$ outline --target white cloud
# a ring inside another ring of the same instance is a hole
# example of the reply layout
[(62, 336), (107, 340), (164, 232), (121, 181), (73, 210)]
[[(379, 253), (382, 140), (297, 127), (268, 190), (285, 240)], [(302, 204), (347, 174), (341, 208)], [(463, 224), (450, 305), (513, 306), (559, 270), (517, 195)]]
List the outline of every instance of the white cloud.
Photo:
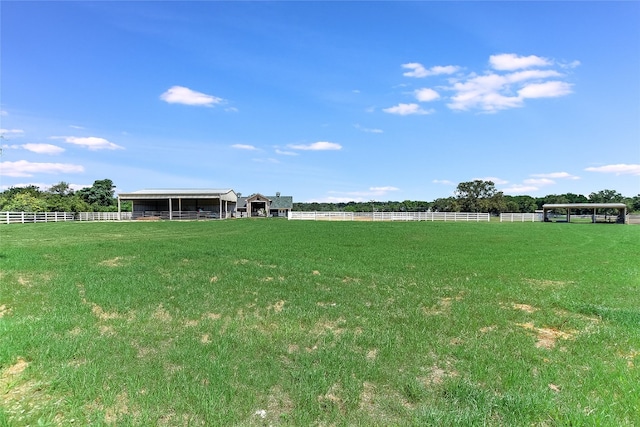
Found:
[(277, 164), (281, 162), (277, 159), (273, 158), (255, 158), (251, 160), (257, 163), (268, 163)]
[(0, 135), (6, 136), (10, 136), (14, 137), (19, 136), (23, 136), (24, 134), (24, 130), (20, 129), (0, 129)]
[(0, 174), (13, 177), (29, 177), (41, 173), (53, 174), (64, 173), (79, 173), (84, 171), (84, 167), (80, 165), (57, 163), (42, 163), (30, 162), (23, 160), (13, 162), (8, 162), (10, 161), (0, 163)]
[[(451, 98), (452, 102), (448, 104), (449, 108), (456, 110), (467, 110), (471, 108), (479, 108), (485, 111), (490, 112), (511, 108), (515, 108), (523, 106), (525, 98), (557, 97), (566, 95), (571, 93), (571, 84), (560, 81), (552, 81), (540, 82), (546, 78), (563, 76), (555, 70), (526, 70), (502, 75), (493, 73), (480, 76), (471, 76), (466, 80), (455, 82), (451, 88), (455, 93)], [(517, 96), (512, 95), (517, 89)]]
[(296, 156), (300, 154), (292, 151), (286, 151), (278, 149), (277, 149), (275, 150), (276, 154), (290, 156)]
[(421, 102), (428, 102), (436, 100), (440, 98), (440, 94), (436, 91), (430, 88), (423, 88), (416, 90), (414, 93), (417, 100)]
[(399, 191), (399, 188), (391, 186), (385, 186), (381, 187), (370, 187), (369, 190), (371, 195), (376, 195), (381, 196), (394, 191)]
[(479, 178), (474, 178), (474, 180), (489, 181), (490, 181), (497, 185), (503, 185), (508, 183), (509, 181), (496, 177), (495, 177), (487, 176), (489, 177)]
[(539, 188), (535, 186), (515, 184), (507, 188), (502, 189), (501, 191), (506, 194), (523, 194), (535, 192), (539, 190)]
[(413, 70), (406, 72), (402, 74), (407, 77), (412, 77), (421, 78), (429, 76), (447, 74), (445, 75), (456, 73), (461, 67), (451, 65), (447, 66), (436, 66), (426, 69), (422, 64), (418, 63), (405, 63), (407, 64), (402, 64), (402, 68)]
[(354, 125), (355, 128), (364, 132), (371, 133), (377, 133), (375, 134), (383, 133), (383, 130), (375, 128), (367, 128), (363, 127), (358, 124)]
[(30, 143), (21, 145), (21, 147), (29, 151), (34, 152), (40, 154), (59, 154), (65, 151), (64, 148), (52, 144), (38, 143)]
[(504, 70), (508, 71), (534, 67), (545, 67), (553, 64), (552, 60), (534, 55), (526, 56), (519, 56), (515, 54), (500, 54), (496, 55), (490, 55), (489, 62), (492, 68), (496, 70)]
[(551, 185), (557, 183), (553, 180), (548, 178), (537, 178), (533, 179), (525, 179), (523, 182), (526, 184), (540, 186), (547, 185)]
[(557, 97), (566, 95), (571, 93), (571, 84), (559, 81), (550, 81), (542, 83), (536, 83), (527, 85), (518, 91), (518, 95), (522, 98), (536, 98)]
[(566, 172), (555, 172), (551, 173), (531, 174), (532, 177), (544, 178), (557, 179), (570, 179), (574, 180), (581, 179), (577, 176), (575, 176), (570, 174)]
[(362, 202), (369, 201), (375, 198), (385, 196), (387, 193), (401, 190), (399, 188), (392, 186), (382, 186), (380, 187), (371, 187), (367, 190), (363, 191), (346, 192), (332, 191), (328, 193), (333, 194), (324, 198), (307, 201), (310, 202), (326, 202), (335, 203)]
[(401, 103), (396, 106), (391, 107), (383, 109), (383, 111), (390, 114), (405, 115), (414, 115), (412, 114), (424, 115), (429, 114), (433, 112), (433, 110), (425, 110), (421, 108), (418, 104), (413, 103), (409, 104)]
[(161, 95), (160, 98), (168, 103), (172, 103), (188, 105), (203, 106), (211, 106), (222, 103), (224, 100), (221, 98), (195, 91), (183, 86), (173, 86)]
[(296, 150), (321, 151), (334, 150), (341, 150), (342, 146), (336, 143), (323, 141), (319, 141), (311, 144), (292, 144), (288, 145), (288, 148)]
[(8, 112), (4, 110), (0, 110), (0, 116), (7, 116), (8, 114)]
[[(568, 63), (557, 63), (551, 59), (534, 55), (524, 56), (511, 53), (507, 54), (490, 55), (489, 60), (490, 67), (483, 74), (472, 72), (466, 76), (448, 77), (446, 85), (438, 86), (438, 91), (431, 88), (424, 88), (413, 91), (415, 98), (422, 103), (443, 99), (443, 90), (450, 91), (451, 95), (445, 97), (448, 108), (459, 111), (476, 110), (492, 113), (502, 110), (523, 107), (526, 99), (561, 97), (572, 93), (572, 84), (565, 81), (565, 75), (561, 71), (577, 67), (580, 61)], [(402, 64), (407, 71), (402, 74), (406, 77), (422, 77), (453, 74), (459, 72), (461, 68), (456, 66), (436, 66), (428, 69), (418, 62)], [(433, 112), (423, 110), (415, 104), (400, 104), (383, 110), (388, 113), (401, 115), (426, 114)]]
[(235, 144), (231, 146), (231, 147), (236, 149), (252, 151), (256, 151), (259, 149), (255, 147), (256, 146), (245, 144)]
[(608, 165), (596, 167), (589, 167), (584, 170), (591, 172), (609, 173), (613, 173), (617, 175), (627, 174), (632, 175), (640, 175), (640, 164), (615, 164), (611, 165)]
[(431, 181), (436, 184), (449, 185), (456, 185), (455, 183), (449, 180), (442, 180), (434, 179), (436, 180)]
[(68, 143), (85, 147), (92, 151), (107, 149), (109, 150), (124, 149), (124, 148), (103, 138), (95, 137), (52, 137), (52, 139), (62, 139)]

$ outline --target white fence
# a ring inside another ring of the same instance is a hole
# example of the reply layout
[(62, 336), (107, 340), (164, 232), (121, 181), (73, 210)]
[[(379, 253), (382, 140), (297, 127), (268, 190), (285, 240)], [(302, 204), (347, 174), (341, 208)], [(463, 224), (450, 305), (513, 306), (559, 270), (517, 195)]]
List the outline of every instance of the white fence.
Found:
[(442, 212), (342, 212), (295, 212), (291, 211), (288, 217), (289, 220), (340, 221), (461, 221), (486, 222), (490, 221), (490, 215), (486, 213)]
[(112, 221), (121, 219), (126, 220), (131, 219), (131, 212), (120, 212), (120, 219), (117, 212), (82, 212), (78, 213), (66, 212), (0, 212), (0, 224), (25, 223), (55, 222), (74, 221)]
[(500, 213), (500, 222), (543, 222), (543, 213)]

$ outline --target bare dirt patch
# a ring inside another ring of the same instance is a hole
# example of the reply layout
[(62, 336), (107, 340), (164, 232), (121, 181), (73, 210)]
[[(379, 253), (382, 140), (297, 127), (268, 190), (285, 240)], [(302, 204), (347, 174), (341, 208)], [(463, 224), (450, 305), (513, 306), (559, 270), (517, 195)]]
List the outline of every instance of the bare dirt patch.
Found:
[(11, 309), (9, 308), (5, 305), (1, 305), (0, 308), (0, 318), (5, 317), (3, 316), (11, 314)]
[(462, 301), (464, 293), (462, 292), (457, 295), (458, 296), (452, 297), (444, 297), (439, 299), (437, 304), (431, 307), (422, 307), (423, 312), (427, 315), (439, 315), (446, 314), (450, 311), (452, 303), (455, 301)]
[(524, 311), (528, 313), (533, 313), (537, 311), (538, 311), (538, 309), (527, 304), (519, 304), (515, 303), (511, 305), (515, 309)]
[(121, 263), (123, 258), (121, 257), (117, 257), (108, 260), (104, 260), (98, 263), (98, 264), (102, 266), (113, 267), (117, 267), (121, 266)]
[(313, 334), (318, 336), (323, 335), (330, 333), (337, 336), (341, 334), (345, 331), (344, 325), (347, 321), (341, 317), (334, 321), (327, 320), (319, 322), (315, 324), (311, 331)]
[(428, 368), (428, 372), (426, 376), (421, 376), (416, 379), (423, 384), (428, 387), (442, 384), (445, 379), (457, 377), (459, 375), (457, 371), (453, 370), (450, 365), (450, 363), (447, 363), (446, 369), (434, 364), (434, 365)]
[(336, 406), (341, 413), (345, 414), (345, 404), (344, 399), (340, 396), (343, 392), (342, 387), (340, 383), (334, 383), (324, 395), (319, 395), (317, 399), (321, 406), (325, 407)]
[(172, 318), (171, 314), (164, 308), (162, 304), (160, 304), (154, 312), (151, 317), (155, 320), (158, 320), (164, 322), (169, 322), (173, 319)]
[(286, 302), (283, 300), (279, 300), (281, 301), (278, 301), (272, 305), (267, 306), (267, 310), (272, 310), (277, 313), (281, 313)]
[(555, 347), (557, 339), (565, 339), (563, 340), (573, 339), (577, 331), (571, 331), (567, 332), (561, 331), (555, 328), (536, 328), (533, 323), (529, 322), (527, 323), (517, 323), (516, 325), (535, 333), (537, 337), (536, 348), (541, 348), (550, 349)]
[[(30, 364), (23, 358), (19, 358), (14, 364), (0, 371), (0, 405), (5, 413), (10, 425), (26, 425), (27, 419), (35, 414), (42, 413), (46, 407), (53, 405), (59, 406), (63, 399), (56, 399), (46, 391), (46, 385), (33, 379), (25, 378), (25, 371)], [(57, 415), (54, 420), (54, 425), (66, 425), (63, 415)]]

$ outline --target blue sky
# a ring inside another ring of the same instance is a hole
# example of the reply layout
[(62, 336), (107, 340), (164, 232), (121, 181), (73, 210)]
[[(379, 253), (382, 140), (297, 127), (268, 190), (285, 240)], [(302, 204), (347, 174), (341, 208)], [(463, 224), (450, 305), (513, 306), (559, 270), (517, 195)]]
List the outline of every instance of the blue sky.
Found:
[(509, 195), (585, 194), (611, 188), (629, 197), (640, 194), (640, 2), (280, 2), (0, 2), (1, 24), (0, 126), (3, 135), (0, 174), (1, 189), (32, 183), (46, 188), (63, 180), (78, 188), (108, 177), (123, 192), (149, 188), (233, 188), (236, 192), (292, 195), (295, 201), (431, 200), (452, 195), (457, 183), (478, 179), (494, 180), (498, 189)]

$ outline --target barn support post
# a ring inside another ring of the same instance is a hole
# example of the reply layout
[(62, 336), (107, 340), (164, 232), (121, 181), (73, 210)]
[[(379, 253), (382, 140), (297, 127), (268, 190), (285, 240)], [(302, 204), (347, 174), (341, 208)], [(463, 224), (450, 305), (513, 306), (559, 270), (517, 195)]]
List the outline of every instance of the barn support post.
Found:
[(169, 197), (169, 220), (172, 220), (172, 199), (173, 198)]

